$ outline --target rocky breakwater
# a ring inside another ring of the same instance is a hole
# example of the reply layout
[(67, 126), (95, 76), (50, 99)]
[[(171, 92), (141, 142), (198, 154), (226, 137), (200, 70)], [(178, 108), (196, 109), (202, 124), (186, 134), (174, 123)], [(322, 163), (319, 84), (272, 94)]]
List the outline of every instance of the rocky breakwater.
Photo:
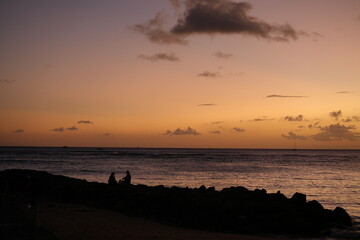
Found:
[(295, 193), (290, 199), (280, 192), (274, 193), (267, 193), (265, 189), (251, 191), (243, 187), (235, 187), (225, 188), (217, 192), (214, 187), (207, 188), (203, 186), (193, 189), (187, 188), (158, 186), (152, 187), (144, 185), (122, 185), (110, 186), (106, 184), (93, 182), (54, 175), (44, 172), (28, 170), (5, 170), (0, 173), (0, 179), (1, 195), (10, 192), (22, 192), (35, 203), (37, 199), (45, 199), (70, 203), (78, 203), (94, 207), (110, 209), (134, 216), (140, 216), (155, 219), (159, 221), (180, 226), (213, 231), (253, 234), (284, 234), (300, 236), (322, 236), (330, 233), (332, 228), (348, 228), (352, 226), (351, 218), (343, 208), (339, 207), (333, 210), (324, 209), (318, 201), (307, 201), (305, 194)]

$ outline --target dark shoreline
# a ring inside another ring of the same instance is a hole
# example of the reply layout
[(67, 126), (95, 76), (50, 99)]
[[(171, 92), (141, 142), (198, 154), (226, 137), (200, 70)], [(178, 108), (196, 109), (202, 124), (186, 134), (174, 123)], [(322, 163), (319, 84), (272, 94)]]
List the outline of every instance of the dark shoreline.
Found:
[(269, 234), (308, 237), (329, 236), (334, 228), (339, 229), (351, 228), (352, 220), (346, 211), (339, 206), (334, 210), (324, 209), (321, 204), (316, 201), (306, 201), (306, 195), (297, 192), (289, 199), (281, 193), (268, 194), (265, 189), (250, 191), (243, 187), (235, 187), (227, 188), (217, 191), (213, 188), (200, 187), (192, 189), (188, 188), (156, 186), (152, 187), (144, 185), (112, 186), (102, 183), (92, 182), (31, 170), (5, 170), (0, 173), (0, 180), (1, 194), (8, 192), (15, 192), (22, 193), (29, 203), (35, 205), (38, 199), (46, 199), (59, 202), (80, 204), (92, 207), (102, 208), (123, 213), (130, 216), (139, 216), (182, 227), (209, 231), (242, 234)]

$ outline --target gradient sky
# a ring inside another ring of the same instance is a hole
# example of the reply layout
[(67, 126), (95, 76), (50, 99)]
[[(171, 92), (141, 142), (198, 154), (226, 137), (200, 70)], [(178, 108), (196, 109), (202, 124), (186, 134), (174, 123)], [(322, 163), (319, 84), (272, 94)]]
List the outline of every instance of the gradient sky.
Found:
[(249, 0), (244, 3), (228, 0), (184, 0), (123, 0), (119, 1), (71, 0), (52, 1), (44, 0), (2, 0), (0, 7), (0, 146), (64, 146), (164, 147), (271, 148), (293, 148), (296, 141), (297, 148), (339, 148), (360, 149), (360, 0), (303, 0), (299, 1), (277, 0)]

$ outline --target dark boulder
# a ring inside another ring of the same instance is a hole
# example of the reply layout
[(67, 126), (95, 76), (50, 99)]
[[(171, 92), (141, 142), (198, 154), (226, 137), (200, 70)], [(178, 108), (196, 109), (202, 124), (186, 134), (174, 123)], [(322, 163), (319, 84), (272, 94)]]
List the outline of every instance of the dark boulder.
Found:
[(324, 213), (324, 209), (322, 205), (317, 201), (316, 200), (312, 200), (312, 201), (307, 202), (305, 206), (305, 211), (312, 216), (322, 216)]
[(302, 204), (306, 204), (306, 195), (301, 193), (296, 192), (291, 198), (290, 200), (294, 203), (297, 204), (301, 205)]
[(336, 207), (334, 211), (333, 210), (334, 214), (335, 222), (338, 222), (342, 224), (340, 225), (351, 226), (352, 224), (352, 220), (348, 213), (347, 214), (346, 210), (340, 207)]

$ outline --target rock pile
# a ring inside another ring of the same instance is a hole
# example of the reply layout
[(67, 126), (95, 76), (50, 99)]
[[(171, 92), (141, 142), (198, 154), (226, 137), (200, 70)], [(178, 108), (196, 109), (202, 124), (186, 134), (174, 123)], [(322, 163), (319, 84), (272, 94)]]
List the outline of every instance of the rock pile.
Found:
[(8, 191), (22, 191), (32, 199), (40, 198), (46, 198), (50, 200), (84, 204), (90, 206), (115, 210), (129, 215), (146, 217), (181, 226), (207, 230), (237, 233), (289, 234), (303, 236), (318, 236), (326, 234), (331, 228), (344, 228), (352, 225), (351, 218), (343, 208), (338, 207), (334, 210), (325, 209), (318, 201), (306, 201), (306, 195), (296, 192), (290, 199), (281, 193), (267, 193), (265, 189), (251, 191), (243, 187), (235, 187), (225, 188), (217, 192), (214, 187), (207, 188), (203, 186), (192, 189), (188, 188), (156, 186), (152, 187), (144, 185), (115, 186), (54, 175), (44, 172), (28, 170), (6, 170), (0, 173), (0, 184), (1, 192)]

